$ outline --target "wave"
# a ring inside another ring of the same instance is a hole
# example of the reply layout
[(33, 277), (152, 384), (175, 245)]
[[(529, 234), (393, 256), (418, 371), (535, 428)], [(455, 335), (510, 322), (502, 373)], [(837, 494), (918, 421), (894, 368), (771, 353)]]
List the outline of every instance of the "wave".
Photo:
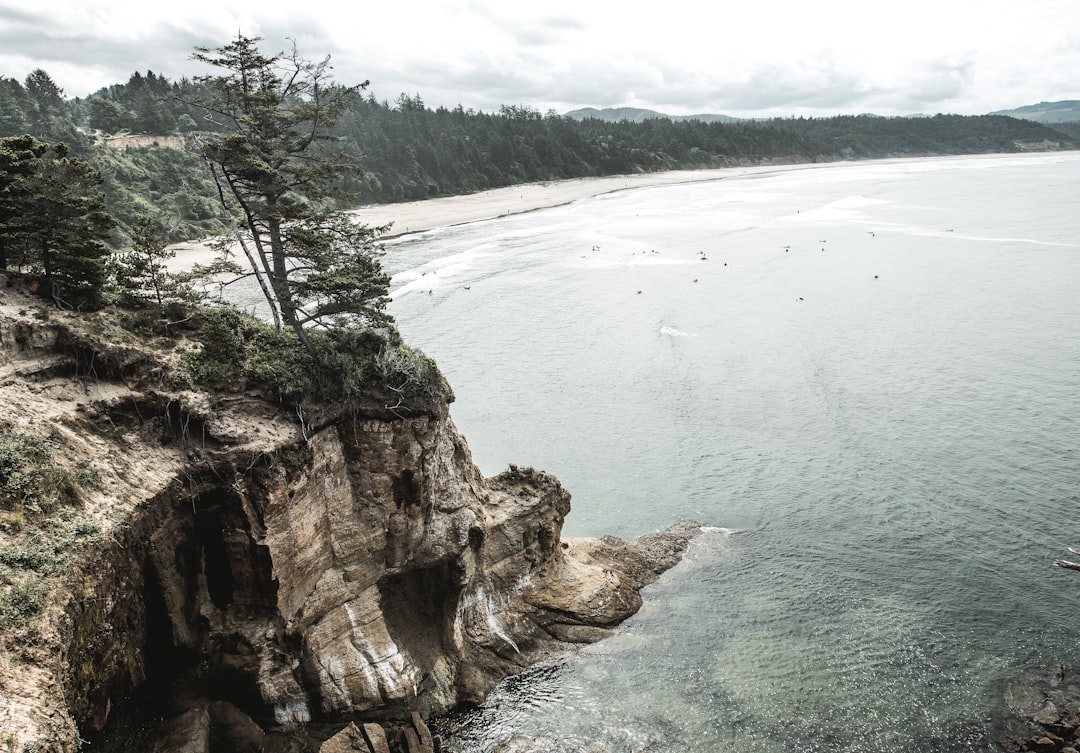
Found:
[(854, 222), (864, 219), (863, 209), (872, 206), (877, 206), (892, 203), (886, 200), (874, 199), (861, 195), (853, 195), (829, 202), (819, 207), (779, 217), (779, 221), (792, 222), (839, 223)]
[(718, 534), (726, 536), (734, 535), (743, 532), (742, 530), (738, 529), (714, 526), (706, 526), (700, 526), (700, 532), (706, 534)]
[(426, 293), (446, 288), (454, 288), (472, 284), (475, 280), (475, 268), (480, 260), (492, 254), (495, 248), (493, 244), (485, 243), (462, 252), (438, 257), (417, 266), (395, 272), (392, 276), (390, 298), (394, 300), (413, 292)]
[(696, 334), (684, 332), (676, 328), (669, 326), (664, 326), (659, 329), (660, 334), (672, 337), (697, 337)]

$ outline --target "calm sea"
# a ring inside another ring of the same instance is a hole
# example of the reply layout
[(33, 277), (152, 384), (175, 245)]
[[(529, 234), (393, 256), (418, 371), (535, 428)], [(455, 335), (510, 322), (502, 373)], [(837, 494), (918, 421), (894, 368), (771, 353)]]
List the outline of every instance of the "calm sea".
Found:
[(883, 751), (983, 751), (1000, 735), (1004, 685), (1024, 669), (1062, 662), (1080, 672), (1080, 576), (1051, 566), (1080, 541), (1080, 153), (849, 164), (615, 193), (557, 208), (410, 236), (390, 245), (385, 265), (394, 274), (392, 310), (406, 339), (437, 360), (458, 395), (451, 412), (482, 470), (493, 475), (512, 463), (553, 471), (574, 496), (565, 535), (615, 534), (629, 539), (689, 517), (709, 525), (681, 565), (645, 592), (646, 606), (613, 639), (504, 683), (484, 707), (445, 722), (453, 751), (490, 751), (513, 734), (540, 737), (558, 751)]

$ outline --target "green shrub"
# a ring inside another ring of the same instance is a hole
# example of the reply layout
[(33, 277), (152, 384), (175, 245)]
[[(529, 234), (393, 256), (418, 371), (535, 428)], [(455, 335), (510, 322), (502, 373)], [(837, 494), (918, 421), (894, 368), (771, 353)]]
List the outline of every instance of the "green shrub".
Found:
[(395, 346), (389, 345), (381, 350), (376, 359), (376, 367), (384, 385), (405, 397), (428, 399), (452, 399), (452, 392), (433, 359), (429, 358), (420, 351), (401, 343)]
[(0, 421), (0, 508), (10, 510), (20, 507), (34, 513), (45, 513), (76, 498), (76, 476), (69, 470), (55, 463), (60, 447), (55, 441), (32, 436), (18, 431), (9, 423)]
[(307, 388), (311, 366), (310, 359), (292, 332), (278, 330), (233, 308), (203, 309), (198, 316), (199, 324), (196, 338), (202, 349), (190, 351), (182, 357), (180, 369), (171, 382), (178, 387), (196, 386), (208, 389), (216, 389), (227, 385), (239, 389), (255, 388), (264, 391), (268, 397), (284, 402), (297, 401)]
[(5, 631), (14, 627), (23, 626), (38, 615), (44, 607), (46, 594), (45, 585), (39, 581), (33, 580), (26, 580), (13, 583), (0, 591), (0, 631)]
[(309, 354), (291, 330), (282, 331), (233, 309), (205, 309), (199, 316), (200, 323), (197, 338), (202, 347), (187, 353), (181, 358), (181, 368), (171, 381), (178, 389), (190, 385), (213, 390), (228, 385), (234, 389), (257, 389), (282, 403), (295, 403), (307, 396), (323, 400), (353, 400), (396, 393), (406, 398), (451, 399), (450, 390), (434, 362), (418, 351), (407, 347), (394, 327), (364, 328), (346, 328), (310, 332), (315, 354)]
[(50, 575), (60, 571), (69, 555), (83, 545), (96, 539), (100, 529), (92, 520), (51, 518), (41, 522), (14, 542), (0, 547), (0, 565), (14, 571), (33, 572), (42, 575)]

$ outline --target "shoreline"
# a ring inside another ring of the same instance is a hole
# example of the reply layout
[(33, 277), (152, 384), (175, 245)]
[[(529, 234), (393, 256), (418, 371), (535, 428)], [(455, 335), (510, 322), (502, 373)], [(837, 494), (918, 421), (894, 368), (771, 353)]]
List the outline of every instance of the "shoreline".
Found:
[[(590, 177), (530, 183), (484, 190), (473, 193), (404, 202), (366, 205), (345, 211), (361, 222), (373, 227), (391, 225), (390, 229), (379, 238), (388, 240), (445, 227), (467, 224), (564, 205), (578, 200), (630, 189), (710, 181), (736, 177), (848, 163), (795, 163), (789, 164), (750, 166), (693, 170), (679, 170), (611, 176)], [(169, 245), (176, 255), (169, 265), (170, 271), (188, 270), (193, 264), (208, 264), (215, 254), (203, 240), (190, 240)]]
[[(385, 240), (446, 227), (467, 224), (554, 207), (623, 190), (712, 181), (810, 169), (825, 169), (844, 166), (875, 164), (891, 164), (916, 160), (954, 159), (973, 159), (993, 157), (1029, 157), (1036, 154), (1068, 154), (1073, 152), (1023, 152), (1004, 154), (938, 155), (874, 159), (758, 165), (579, 178), (522, 184), (485, 190), (473, 193), (396, 203), (367, 205), (346, 212), (368, 226), (390, 225), (389, 230), (380, 237)], [(186, 270), (196, 263), (207, 264), (213, 259), (213, 253), (203, 241), (194, 240), (171, 244), (176, 256), (169, 265), (170, 271)]]
[(371, 227), (393, 223), (383, 238), (394, 238), (444, 227), (466, 224), (565, 205), (578, 200), (631, 189), (713, 181), (766, 173), (795, 170), (835, 163), (796, 163), (790, 164), (734, 167), (697, 170), (679, 170), (609, 176), (589, 177), (530, 183), (484, 190), (475, 193), (387, 204), (367, 205), (347, 212)]

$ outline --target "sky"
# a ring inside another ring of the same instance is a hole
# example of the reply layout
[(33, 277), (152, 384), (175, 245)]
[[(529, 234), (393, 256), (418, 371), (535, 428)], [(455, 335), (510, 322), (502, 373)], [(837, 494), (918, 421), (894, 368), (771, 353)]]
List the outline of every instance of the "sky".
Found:
[(716, 113), (742, 117), (825, 116), (835, 114), (978, 114), (1046, 101), (1080, 98), (1080, 0), (908, 0), (886, 3), (863, 0), (668, 0), (647, 3), (630, 0), (385, 0), (379, 3), (344, 0), (242, 1), (180, 0), (176, 2), (77, 0), (0, 0), (0, 76), (22, 79), (35, 68), (45, 69), (69, 97), (80, 97), (149, 70), (173, 80), (214, 72), (189, 58), (196, 46), (217, 47), (240, 35), (263, 37), (263, 52), (280, 52), (296, 44), (302, 56), (316, 61), (330, 54), (336, 80), (345, 85), (368, 80), (375, 97), (392, 102), (402, 93), (420, 95), (426, 105), (493, 111), (505, 103), (561, 113), (581, 107), (643, 107), (671, 114)]

